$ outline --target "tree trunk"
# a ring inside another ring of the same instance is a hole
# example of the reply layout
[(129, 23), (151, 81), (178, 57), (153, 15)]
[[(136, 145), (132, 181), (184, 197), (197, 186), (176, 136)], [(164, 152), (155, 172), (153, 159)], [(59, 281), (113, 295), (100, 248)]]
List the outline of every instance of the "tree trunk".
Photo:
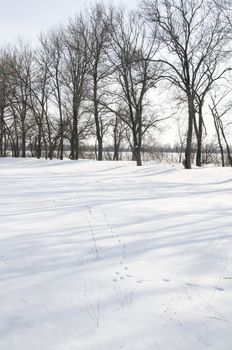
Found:
[(195, 113), (193, 100), (193, 96), (190, 94), (188, 94), (188, 123), (187, 140), (185, 154), (184, 167), (187, 169), (191, 169), (191, 162), (192, 144), (192, 140), (193, 126), (193, 122)]
[(58, 68), (56, 71), (56, 86), (57, 92), (58, 106), (59, 110), (60, 126), (60, 136), (59, 153), (59, 159), (62, 160), (63, 160), (64, 142), (64, 135), (63, 122), (63, 118), (62, 105), (61, 94), (59, 82), (58, 73)]
[(202, 110), (202, 106), (200, 104), (199, 109), (199, 113), (198, 132), (196, 133), (197, 139), (197, 144), (196, 161), (196, 165), (200, 167), (202, 166), (202, 144), (203, 126)]
[(26, 133), (24, 124), (23, 123), (22, 130), (22, 137), (21, 142), (22, 140), (22, 157), (25, 158), (26, 156)]
[(0, 155), (2, 158), (4, 151), (4, 144), (3, 146), (4, 140), (4, 108), (1, 108), (0, 123)]
[(42, 126), (40, 124), (39, 127), (38, 136), (38, 140), (37, 155), (37, 159), (40, 159), (42, 154), (42, 129), (41, 131)]
[(137, 159), (137, 153), (135, 148), (133, 145), (132, 152), (132, 161), (136, 161)]
[(101, 124), (99, 118), (99, 111), (98, 92), (98, 73), (97, 69), (98, 65), (98, 63), (97, 61), (94, 67), (93, 80), (93, 94), (94, 114), (95, 124), (96, 130), (96, 134), (98, 146), (97, 159), (98, 161), (102, 161), (103, 159), (103, 136), (101, 128)]
[(226, 167), (225, 166), (224, 152), (223, 148), (220, 135), (220, 130), (218, 124), (216, 115), (212, 112), (212, 108), (211, 111), (213, 115), (214, 123), (216, 131), (218, 142), (220, 150), (221, 157), (222, 167)]
[(98, 137), (98, 156), (97, 160), (100, 161), (104, 160), (103, 159), (103, 141), (101, 137)]
[(132, 160), (136, 161), (138, 167), (142, 165), (141, 154), (141, 141), (137, 139), (139, 138), (139, 137), (135, 130), (133, 130), (133, 145), (132, 156)]
[(228, 143), (227, 140), (224, 130), (221, 120), (220, 121), (220, 127), (222, 136), (226, 145), (227, 155), (229, 162), (229, 163), (232, 168), (232, 157), (230, 152), (230, 148)]
[(118, 161), (119, 159), (119, 148), (120, 140), (118, 140), (118, 123), (117, 116), (115, 120), (114, 131), (114, 151), (113, 160), (116, 161), (114, 160)]
[(141, 153), (141, 151), (139, 147), (137, 150), (137, 166), (142, 166)]

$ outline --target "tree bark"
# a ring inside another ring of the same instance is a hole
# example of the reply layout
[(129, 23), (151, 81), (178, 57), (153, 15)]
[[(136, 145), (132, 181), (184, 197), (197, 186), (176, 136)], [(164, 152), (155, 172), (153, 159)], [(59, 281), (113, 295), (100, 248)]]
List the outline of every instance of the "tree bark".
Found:
[(188, 125), (187, 138), (185, 154), (185, 158), (184, 165), (186, 169), (191, 169), (191, 162), (192, 146), (192, 142), (193, 126), (193, 122), (195, 114), (193, 99), (193, 98), (192, 94), (188, 94)]
[(198, 131), (196, 135), (197, 137), (197, 146), (196, 161), (196, 165), (200, 167), (202, 166), (202, 144), (203, 126), (202, 110), (202, 106), (200, 104), (199, 109), (198, 127)]

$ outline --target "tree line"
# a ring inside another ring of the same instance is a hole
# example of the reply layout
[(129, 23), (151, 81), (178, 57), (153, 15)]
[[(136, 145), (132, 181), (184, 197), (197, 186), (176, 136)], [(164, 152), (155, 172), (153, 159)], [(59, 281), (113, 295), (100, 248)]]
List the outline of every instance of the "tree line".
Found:
[[(226, 165), (225, 157), (232, 167), (232, 160), (228, 130), (230, 123), (227, 119), (231, 108), (230, 101), (230, 66), (232, 25), (231, 20), (231, 0), (216, 1), (200, 0), (144, 0), (137, 10), (129, 11), (119, 7), (106, 6), (101, 2), (69, 19), (67, 23), (39, 36), (39, 43), (35, 49), (28, 44), (20, 41), (15, 45), (2, 48), (0, 54), (0, 156), (26, 157), (28, 150), (32, 156), (50, 158), (57, 157), (62, 160), (68, 150), (70, 159), (77, 160), (80, 156), (81, 143), (86, 142), (96, 142), (97, 160), (103, 160), (103, 144), (110, 139), (113, 143), (113, 160), (119, 160), (119, 152), (123, 142), (127, 143), (131, 149), (132, 159), (141, 165), (141, 152), (147, 136), (159, 129), (164, 117), (160, 117), (155, 108), (158, 89), (165, 87), (167, 94), (174, 93), (176, 104), (182, 107), (184, 118), (184, 129), (180, 133), (180, 143), (185, 152), (184, 167), (190, 170), (193, 160), (193, 147), (196, 148), (196, 166), (202, 166), (203, 141), (207, 132), (205, 122), (206, 109), (211, 113), (223, 166)], [(174, 119), (170, 117), (170, 123), (175, 123)]]

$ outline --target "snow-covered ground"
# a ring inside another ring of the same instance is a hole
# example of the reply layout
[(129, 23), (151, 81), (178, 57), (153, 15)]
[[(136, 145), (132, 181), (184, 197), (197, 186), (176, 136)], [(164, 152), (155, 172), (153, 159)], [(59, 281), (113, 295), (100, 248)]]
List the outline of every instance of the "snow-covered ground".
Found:
[(187, 170), (169, 166), (146, 165), (141, 168), (127, 162), (56, 161), (11, 159), (0, 159), (0, 350), (199, 350), (203, 349), (232, 350), (232, 169), (210, 168)]

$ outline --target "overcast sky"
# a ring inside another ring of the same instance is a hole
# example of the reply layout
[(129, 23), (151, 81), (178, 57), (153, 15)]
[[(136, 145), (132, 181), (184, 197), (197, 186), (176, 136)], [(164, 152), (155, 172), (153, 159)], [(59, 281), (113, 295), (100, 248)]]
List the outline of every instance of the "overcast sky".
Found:
[[(82, 0), (0, 0), (0, 47), (8, 43), (13, 43), (20, 37), (35, 42), (37, 36), (40, 32), (45, 31), (54, 26), (65, 21), (70, 16), (91, 4), (92, 4), (96, 1)], [(129, 7), (133, 7), (137, 5), (138, 0), (114, 0), (113, 3), (116, 4), (120, 3)], [(110, 2), (105, 0), (105, 4)]]

